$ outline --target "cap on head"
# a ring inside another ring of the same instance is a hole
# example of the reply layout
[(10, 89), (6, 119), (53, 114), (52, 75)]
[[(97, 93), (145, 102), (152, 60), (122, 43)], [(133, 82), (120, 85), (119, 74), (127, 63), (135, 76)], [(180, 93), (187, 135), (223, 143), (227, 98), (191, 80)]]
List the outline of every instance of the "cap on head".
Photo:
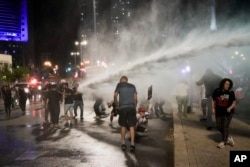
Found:
[(145, 109), (141, 107), (139, 109), (138, 107), (138, 112), (145, 112)]

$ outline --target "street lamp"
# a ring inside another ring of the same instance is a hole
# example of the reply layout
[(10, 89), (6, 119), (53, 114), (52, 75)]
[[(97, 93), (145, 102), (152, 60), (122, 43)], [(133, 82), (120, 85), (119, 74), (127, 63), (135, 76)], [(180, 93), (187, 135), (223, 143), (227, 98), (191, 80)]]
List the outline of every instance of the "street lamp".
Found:
[(77, 47), (79, 44), (80, 50), (81, 62), (83, 62), (83, 56), (82, 49), (82, 45), (84, 47), (88, 44), (87, 40), (84, 40), (80, 42), (76, 41), (75, 44)]
[(76, 68), (76, 56), (79, 56), (79, 52), (71, 52), (71, 56), (74, 56), (74, 65)]

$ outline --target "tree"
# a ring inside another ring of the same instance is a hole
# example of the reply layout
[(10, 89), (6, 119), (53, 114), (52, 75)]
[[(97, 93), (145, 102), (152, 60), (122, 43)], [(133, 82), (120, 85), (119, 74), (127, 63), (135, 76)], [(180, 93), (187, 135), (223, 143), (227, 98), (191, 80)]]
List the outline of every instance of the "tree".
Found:
[(2, 81), (8, 83), (10, 83), (13, 79), (12, 72), (8, 65), (5, 64), (3, 68), (1, 70), (0, 76)]
[(13, 82), (17, 80), (25, 80), (27, 76), (29, 73), (29, 68), (27, 67), (21, 67), (10, 69), (6, 64), (0, 71), (0, 75), (1, 81), (5, 82), (3, 83), (8, 83), (8, 84)]

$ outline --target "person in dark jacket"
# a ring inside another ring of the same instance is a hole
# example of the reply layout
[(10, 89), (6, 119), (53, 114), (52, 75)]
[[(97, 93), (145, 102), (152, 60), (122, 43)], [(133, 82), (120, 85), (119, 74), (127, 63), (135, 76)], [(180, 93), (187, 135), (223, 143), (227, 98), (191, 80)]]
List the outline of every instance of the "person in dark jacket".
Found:
[(5, 106), (6, 118), (9, 119), (11, 114), (11, 111), (12, 99), (10, 86), (7, 85), (3, 87), (3, 92), (2, 90), (3, 95), (4, 105)]
[(58, 124), (59, 120), (60, 110), (60, 103), (62, 99), (62, 94), (57, 90), (57, 86), (56, 85), (52, 85), (51, 88), (52, 89), (48, 91), (46, 101), (46, 105), (47, 109), (49, 112), (51, 116), (51, 123), (52, 123), (54, 128), (60, 128)]
[(74, 108), (74, 115), (76, 118), (78, 114), (77, 113), (78, 106), (80, 109), (80, 119), (83, 120), (84, 105), (83, 98), (83, 94), (81, 92), (77, 91), (77, 90), (76, 86), (74, 89), (73, 87), (73, 92)]
[(18, 90), (19, 101), (19, 105), (23, 113), (23, 116), (25, 114), (26, 106), (27, 97), (27, 93), (24, 91), (24, 87), (22, 86), (20, 86)]
[(205, 87), (205, 93), (207, 100), (207, 130), (211, 130), (213, 128), (212, 121), (212, 111), (211, 106), (212, 100), (212, 96), (214, 89), (216, 89), (218, 86), (222, 78), (219, 76), (215, 74), (209, 69), (207, 69), (205, 73), (200, 80), (195, 83), (199, 86), (201, 86), (203, 83)]

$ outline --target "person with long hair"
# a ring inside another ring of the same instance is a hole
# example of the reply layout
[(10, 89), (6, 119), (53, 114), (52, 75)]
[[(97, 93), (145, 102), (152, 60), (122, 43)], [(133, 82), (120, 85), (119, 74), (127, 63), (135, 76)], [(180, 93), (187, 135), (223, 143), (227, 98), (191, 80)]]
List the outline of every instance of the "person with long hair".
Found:
[(216, 146), (219, 148), (224, 148), (227, 144), (232, 146), (234, 145), (234, 141), (232, 137), (233, 136), (229, 136), (229, 127), (234, 113), (234, 109), (236, 105), (236, 101), (234, 91), (232, 90), (233, 84), (232, 80), (228, 78), (223, 78), (225, 79), (222, 79), (219, 85), (219, 88), (215, 89), (212, 96), (212, 113), (215, 114), (216, 121), (217, 127), (221, 134), (221, 142)]

